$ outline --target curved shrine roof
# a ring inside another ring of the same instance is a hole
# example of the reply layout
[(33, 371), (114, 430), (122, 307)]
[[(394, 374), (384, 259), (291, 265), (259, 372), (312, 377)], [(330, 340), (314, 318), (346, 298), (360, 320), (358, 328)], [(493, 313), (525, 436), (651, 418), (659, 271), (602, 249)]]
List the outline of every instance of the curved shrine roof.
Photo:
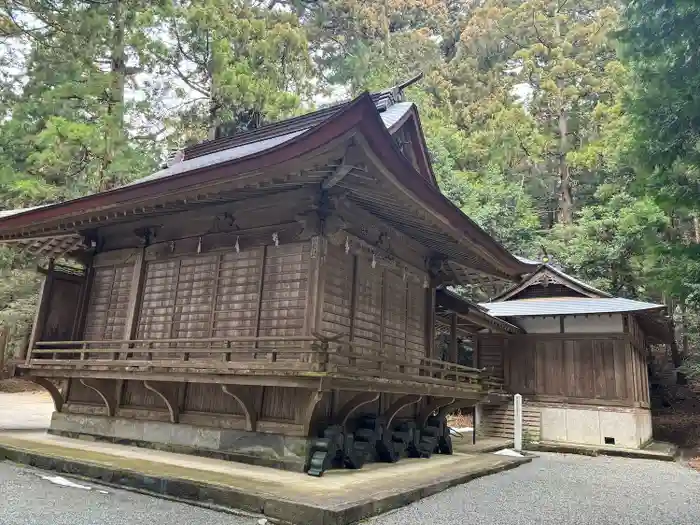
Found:
[[(244, 197), (250, 175), (282, 170), (288, 164), (315, 157), (352, 136), (383, 174), (383, 184), (403, 200), (372, 195), (372, 189), (352, 194), (357, 202), (379, 217), (406, 226), (418, 240), (436, 252), (445, 254), (450, 264), (457, 263), (467, 268), (478, 260), (481, 272), (501, 279), (516, 280), (535, 269), (533, 265), (517, 259), (438, 191), (431, 172), (412, 163), (393, 140), (392, 134), (410, 123), (423, 151), (426, 150), (415, 105), (404, 100), (396, 89), (371, 95), (365, 92), (354, 100), (247, 132), (206, 142), (185, 150), (181, 161), (122, 187), (67, 201), (28, 209), (6, 211), (0, 214), (0, 242), (21, 241), (37, 254), (58, 256), (77, 248), (81, 242), (79, 232), (99, 227), (113, 222), (134, 220), (146, 213), (165, 213), (178, 211), (185, 204), (221, 196), (224, 187)], [(419, 217), (408, 209), (403, 210), (403, 202), (420, 211)]]

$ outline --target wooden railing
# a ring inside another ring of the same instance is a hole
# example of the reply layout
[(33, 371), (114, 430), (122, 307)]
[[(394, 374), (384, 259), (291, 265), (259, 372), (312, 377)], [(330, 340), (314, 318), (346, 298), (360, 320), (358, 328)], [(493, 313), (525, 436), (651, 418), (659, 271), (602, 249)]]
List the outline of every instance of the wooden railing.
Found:
[(503, 391), (503, 380), (489, 376), (486, 371), (423, 356), (397, 355), (379, 346), (363, 345), (341, 340), (342, 336), (330, 337), (316, 336), (289, 336), (181, 339), (80, 341), (38, 342), (28, 351), (26, 365), (40, 367), (45, 365), (81, 368), (88, 366), (104, 366), (114, 369), (137, 367), (185, 368), (192, 370), (245, 373), (280, 373), (319, 372), (332, 373), (359, 379), (369, 378), (411, 381), (464, 388), (477, 391)]

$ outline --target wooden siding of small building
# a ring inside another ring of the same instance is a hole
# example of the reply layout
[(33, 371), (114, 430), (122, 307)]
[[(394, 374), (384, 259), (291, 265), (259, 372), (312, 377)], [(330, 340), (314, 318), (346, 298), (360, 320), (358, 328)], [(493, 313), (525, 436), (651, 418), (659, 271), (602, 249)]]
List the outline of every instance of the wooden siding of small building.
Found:
[[(477, 435), (499, 437), (509, 439), (514, 439), (514, 411), (513, 402), (507, 404), (495, 406), (485, 406), (483, 410), (482, 421), (477, 431)], [(525, 402), (523, 405), (523, 433), (524, 439), (535, 441), (539, 440), (540, 436), (541, 422), (541, 413), (539, 407), (530, 406)]]
[(507, 348), (504, 353), (504, 379), (506, 388), (513, 393), (519, 393), (528, 398), (546, 401), (610, 403), (621, 406), (636, 406), (647, 407), (649, 402), (646, 366), (643, 355), (636, 350), (626, 334), (535, 334), (511, 337), (506, 347), (496, 337), (480, 336), (479, 355), (483, 360), (484, 348), (495, 347)]

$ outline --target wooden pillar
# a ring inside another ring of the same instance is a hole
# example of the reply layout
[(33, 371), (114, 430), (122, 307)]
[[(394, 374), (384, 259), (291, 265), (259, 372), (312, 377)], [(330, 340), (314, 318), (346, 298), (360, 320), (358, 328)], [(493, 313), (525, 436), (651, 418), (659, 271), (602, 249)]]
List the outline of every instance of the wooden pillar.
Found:
[(426, 290), (425, 303), (425, 339), (426, 357), (435, 358), (435, 338), (434, 334), (435, 326), (435, 288), (430, 284)]
[(124, 340), (132, 340), (136, 335), (141, 299), (143, 291), (145, 272), (145, 253), (146, 247), (144, 246), (137, 251), (132, 278), (130, 286), (130, 292), (125, 325)]
[(90, 297), (94, 274), (94, 268), (93, 264), (94, 260), (94, 255), (86, 265), (84, 280), (83, 284), (81, 288), (79, 302), (76, 309), (72, 337), (73, 340), (79, 340), (83, 339), (83, 334), (88, 312)]
[(450, 337), (449, 352), (449, 356), (448, 360), (453, 363), (457, 363), (458, 359), (458, 351), (457, 328), (457, 314), (453, 312), (451, 315), (450, 324)]
[(42, 284), (39, 296), (39, 304), (36, 311), (26, 356), (28, 362), (31, 358), (31, 353), (36, 343), (43, 335), (43, 330), (46, 319), (54, 276), (54, 261), (52, 258), (49, 262), (47, 274)]

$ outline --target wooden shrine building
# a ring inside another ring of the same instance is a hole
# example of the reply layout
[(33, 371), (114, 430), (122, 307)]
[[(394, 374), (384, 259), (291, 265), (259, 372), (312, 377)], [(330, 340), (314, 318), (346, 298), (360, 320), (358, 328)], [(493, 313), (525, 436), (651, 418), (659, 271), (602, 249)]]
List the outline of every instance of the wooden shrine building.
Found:
[(186, 149), (156, 173), (125, 186), (74, 200), (0, 214), (0, 242), (11, 243), (49, 261), (30, 343), (13, 370), (15, 375), (45, 385), (56, 403), (50, 432), (152, 446), (320, 474), (333, 466), (361, 467), (366, 460), (388, 461), (452, 450), (444, 415), (451, 410), (503, 398), (502, 380), (435, 354), (435, 322), (452, 333), (485, 330), (506, 335), (523, 331), (514, 324), (491, 316), (482, 308), (436, 302), (436, 289), (449, 285), (518, 281), (537, 267), (511, 255), (443, 196), (437, 188), (415, 106), (402, 98), (404, 85), (230, 137), (221, 137)]
[[(673, 333), (663, 305), (614, 297), (564, 273), (546, 263), (521, 282), (488, 303), (480, 304), (491, 315), (509, 322), (523, 330), (522, 334), (504, 336), (492, 334), (480, 334), (476, 366), (489, 367), (495, 376), (503, 378), (507, 391), (523, 394), (524, 431), (528, 440), (534, 441), (596, 445), (613, 445), (626, 448), (642, 448), (652, 437), (647, 361), (650, 345), (670, 343)], [(512, 435), (512, 403), (494, 407), (485, 406), (481, 412), (481, 431), (487, 434), (505, 436)]]

